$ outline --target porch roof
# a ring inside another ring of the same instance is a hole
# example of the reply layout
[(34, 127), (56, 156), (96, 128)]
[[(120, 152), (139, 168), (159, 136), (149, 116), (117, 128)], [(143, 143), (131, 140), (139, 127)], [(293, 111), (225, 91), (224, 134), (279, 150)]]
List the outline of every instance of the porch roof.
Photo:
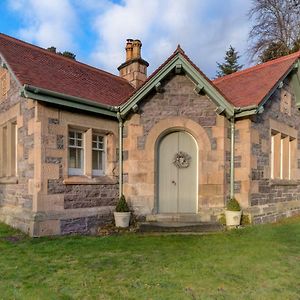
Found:
[(23, 85), (29, 85), (48, 90), (67, 95), (90, 100), (97, 103), (113, 106), (117, 106), (124, 101), (134, 88), (125, 79), (96, 68), (48, 51), (44, 49), (0, 33), (0, 52), (6, 62), (22, 86)]

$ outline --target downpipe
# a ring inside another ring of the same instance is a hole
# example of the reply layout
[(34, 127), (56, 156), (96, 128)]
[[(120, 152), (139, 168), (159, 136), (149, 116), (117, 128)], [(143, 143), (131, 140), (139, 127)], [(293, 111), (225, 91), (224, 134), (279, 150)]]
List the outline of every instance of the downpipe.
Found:
[(233, 116), (230, 120), (231, 132), (231, 150), (230, 169), (230, 198), (234, 198), (234, 182), (235, 178), (234, 167), (235, 149), (235, 120)]
[(119, 158), (119, 197), (121, 197), (123, 193), (123, 155), (123, 120), (119, 111), (117, 114), (117, 116), (119, 123), (119, 154), (118, 152)]

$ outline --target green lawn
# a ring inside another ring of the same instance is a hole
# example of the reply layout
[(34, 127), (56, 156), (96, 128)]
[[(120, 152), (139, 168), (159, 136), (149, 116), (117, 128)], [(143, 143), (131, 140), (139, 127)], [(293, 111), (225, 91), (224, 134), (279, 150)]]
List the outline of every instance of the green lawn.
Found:
[(65, 237), (30, 239), (0, 223), (0, 299), (173, 299), (300, 299), (300, 218), (294, 218), (279, 224), (256, 226), (224, 233), (202, 236), (198, 235), (170, 236), (146, 236), (135, 234), (105, 237)]

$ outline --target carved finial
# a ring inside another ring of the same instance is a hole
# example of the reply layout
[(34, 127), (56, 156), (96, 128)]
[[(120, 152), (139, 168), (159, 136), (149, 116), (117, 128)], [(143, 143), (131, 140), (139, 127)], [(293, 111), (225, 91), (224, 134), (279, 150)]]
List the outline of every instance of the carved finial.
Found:
[(178, 44), (176, 50), (175, 49), (174, 53), (180, 53), (184, 54), (185, 53), (181, 47), (180, 44)]

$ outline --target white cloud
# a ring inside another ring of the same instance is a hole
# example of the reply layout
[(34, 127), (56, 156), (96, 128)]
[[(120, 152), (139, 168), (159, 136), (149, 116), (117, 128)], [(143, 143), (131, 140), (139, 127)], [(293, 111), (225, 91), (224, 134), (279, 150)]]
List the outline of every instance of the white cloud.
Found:
[[(230, 44), (243, 56), (247, 47), (247, 40), (249, 23), (246, 14), (251, 4), (251, 0), (156, 0), (122, 0), (116, 1), (106, 0), (9, 0), (10, 6), (23, 17), (23, 25), (19, 32), (21, 38), (44, 47), (55, 46), (61, 51), (66, 50), (74, 51), (83, 60), (113, 73), (117, 73), (117, 67), (125, 60), (125, 42), (127, 38), (137, 38), (143, 42), (142, 55), (150, 64), (149, 73), (159, 66), (176, 48), (179, 43), (187, 54), (208, 76), (213, 77), (216, 71), (216, 61), (221, 62)], [(245, 54), (240, 61), (245, 64), (246, 60)]]
[(222, 61), (225, 52), (231, 43), (241, 54), (245, 53), (248, 30), (248, 21), (246, 14), (251, 1), (230, 0), (222, 2), (218, 0), (151, 0), (147, 1), (133, 0), (125, 0), (118, 4), (106, 1), (105, 9), (99, 10), (98, 15), (93, 23), (94, 28), (98, 36), (98, 42), (92, 54), (92, 62), (103, 68), (116, 73), (116, 67), (124, 61), (125, 55), (124, 46), (127, 38), (137, 38), (143, 41), (143, 58), (149, 61), (151, 72), (168, 57), (175, 49), (179, 43), (193, 61), (210, 76), (215, 76), (216, 61)]
[(55, 46), (60, 50), (72, 50), (76, 47), (73, 38), (76, 28), (76, 16), (75, 11), (69, 0), (9, 0), (10, 7), (15, 11), (20, 13), (24, 19), (23, 20), (23, 25), (19, 31), (20, 38), (24, 39), (29, 42), (35, 43), (43, 47)]

